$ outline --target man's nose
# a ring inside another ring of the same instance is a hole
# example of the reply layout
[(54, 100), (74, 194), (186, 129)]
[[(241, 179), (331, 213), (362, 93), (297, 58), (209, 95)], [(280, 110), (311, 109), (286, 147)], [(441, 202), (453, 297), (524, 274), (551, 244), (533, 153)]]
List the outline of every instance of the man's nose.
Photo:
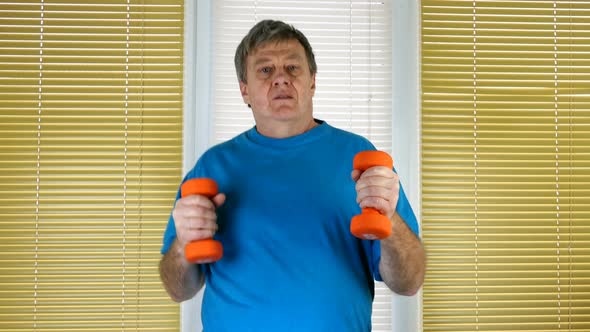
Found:
[(280, 69), (275, 71), (275, 75), (273, 79), (273, 85), (275, 86), (286, 85), (290, 84), (290, 80), (289, 76), (285, 71), (284, 69)]

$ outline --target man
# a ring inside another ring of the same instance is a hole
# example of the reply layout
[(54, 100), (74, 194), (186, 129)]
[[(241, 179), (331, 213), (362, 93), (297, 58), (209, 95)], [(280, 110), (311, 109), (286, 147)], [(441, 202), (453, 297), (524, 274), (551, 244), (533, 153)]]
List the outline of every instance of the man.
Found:
[[(164, 236), (160, 274), (165, 287), (173, 300), (179, 302), (192, 298), (206, 282), (201, 314), (204, 331), (370, 331), (374, 280), (383, 280), (394, 292), (405, 295), (414, 295), (422, 285), (425, 271), (425, 253), (418, 236), (417, 221), (393, 170), (386, 167), (373, 167), (363, 172), (352, 170), (352, 159), (357, 152), (374, 149), (373, 145), (362, 137), (335, 128), (313, 117), (316, 65), (312, 50), (306, 37), (295, 28), (282, 22), (266, 20), (255, 25), (237, 47), (235, 62), (241, 94), (245, 103), (252, 109), (256, 126), (238, 136), (207, 151), (185, 178), (207, 177), (216, 180), (221, 192), (210, 199), (199, 194), (181, 198), (179, 194)], [(350, 219), (365, 207), (373, 207), (392, 220), (392, 234), (381, 241), (360, 240), (350, 233)], [(211, 264), (190, 264), (185, 260), (183, 248), (192, 241), (212, 237), (220, 241), (225, 249), (223, 258)]]

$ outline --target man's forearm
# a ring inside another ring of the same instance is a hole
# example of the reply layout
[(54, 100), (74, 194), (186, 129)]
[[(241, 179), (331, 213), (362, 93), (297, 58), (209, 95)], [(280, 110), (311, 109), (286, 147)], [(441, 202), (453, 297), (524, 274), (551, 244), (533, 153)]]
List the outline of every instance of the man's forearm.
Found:
[(198, 266), (187, 262), (184, 257), (184, 251), (175, 240), (169, 251), (163, 255), (159, 266), (160, 276), (163, 283), (164, 287), (174, 302), (181, 302), (192, 298), (202, 287), (204, 283), (204, 277)]
[(379, 271), (384, 282), (393, 291), (402, 295), (414, 295), (423, 284), (426, 266), (426, 254), (421, 242), (400, 217), (395, 212), (392, 222), (393, 233), (386, 239), (381, 240), (381, 258), (379, 267)]

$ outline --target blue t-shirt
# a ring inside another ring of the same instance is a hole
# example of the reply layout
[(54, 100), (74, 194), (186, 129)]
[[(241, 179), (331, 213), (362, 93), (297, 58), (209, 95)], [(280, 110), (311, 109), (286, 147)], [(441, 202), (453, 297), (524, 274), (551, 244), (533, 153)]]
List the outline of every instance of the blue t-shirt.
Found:
[[(359, 240), (350, 233), (350, 219), (361, 212), (356, 200), (355, 184), (351, 178), (352, 160), (357, 152), (376, 149), (363, 137), (332, 127), (323, 121), (320, 125), (301, 135), (283, 139), (274, 139), (260, 135), (254, 128), (207, 151), (185, 178), (208, 177), (217, 181), (221, 192), (226, 194), (226, 202), (217, 209), (219, 229), (214, 238), (223, 244), (224, 257), (215, 263), (199, 265), (205, 274), (206, 285), (202, 307), (202, 321), (205, 332), (284, 331), (324, 331), (355, 332), (371, 330), (371, 313), (374, 294), (374, 280), (381, 280), (378, 269), (380, 257), (380, 241)], [(401, 188), (396, 211), (412, 230), (418, 235), (418, 225), (414, 214)], [(162, 253), (166, 253), (176, 236), (173, 220), (171, 216), (164, 237)]]

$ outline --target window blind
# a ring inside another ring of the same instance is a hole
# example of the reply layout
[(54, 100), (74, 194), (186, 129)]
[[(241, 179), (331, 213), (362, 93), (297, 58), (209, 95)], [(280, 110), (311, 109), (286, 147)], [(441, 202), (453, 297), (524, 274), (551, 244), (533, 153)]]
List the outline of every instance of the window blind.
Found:
[(590, 56), (590, 1), (472, 1), (422, 0), (422, 199), (423, 235), (429, 258), (423, 301), (423, 331), (590, 331), (590, 189)]
[[(215, 1), (213, 5), (213, 71), (212, 100), (214, 112), (211, 142), (218, 143), (227, 140), (252, 127), (254, 123), (251, 111), (242, 101), (233, 61), (234, 53), (240, 41), (257, 22), (264, 19), (279, 19), (293, 25), (305, 34), (314, 50), (318, 67), (316, 78), (316, 93), (314, 99), (314, 116), (334, 126), (363, 135), (374, 143), (377, 148), (391, 153), (392, 146), (391, 79), (391, 31), (392, 27), (390, 2), (370, 1), (235, 1)], [(391, 331), (391, 293), (383, 283), (377, 283), (373, 312), (373, 331)]]
[(162, 288), (157, 269), (162, 235), (182, 173), (182, 108), (183, 0), (127, 1), (47, 1), (0, 1), (0, 331), (179, 331), (179, 307), (170, 301)]

